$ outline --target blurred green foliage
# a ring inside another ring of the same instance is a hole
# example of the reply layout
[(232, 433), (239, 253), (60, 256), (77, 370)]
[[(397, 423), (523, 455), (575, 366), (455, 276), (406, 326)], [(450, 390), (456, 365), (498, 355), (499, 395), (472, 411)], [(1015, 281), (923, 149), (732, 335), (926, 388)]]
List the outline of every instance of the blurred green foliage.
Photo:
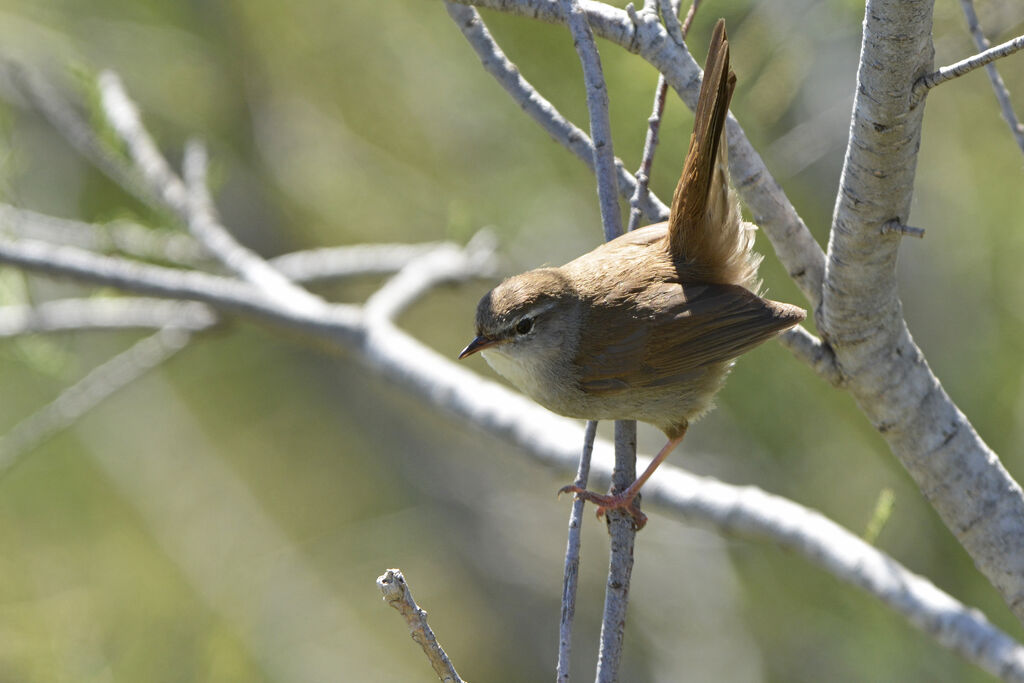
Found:
[[(328, 357), (261, 328), (238, 322), (202, 340), (40, 448), (0, 484), (0, 681), (432, 680), (426, 663), (373, 584), (387, 566), (401, 566), (461, 674), (474, 681), (547, 680), (553, 672), (567, 501), (553, 497), (562, 479), (525, 461), (520, 454), (432, 411), (346, 358)], [(88, 101), (80, 74), (115, 68), (172, 161), (190, 135), (208, 140), (217, 168), (219, 209), (238, 239), (268, 256), (297, 248), (373, 241), (465, 240), (484, 224), (500, 232), (509, 272), (574, 257), (601, 239), (593, 182), (585, 168), (528, 120), (483, 70), (438, 1), (159, 2), (152, 0), (5, 0), (0, 3), (2, 56), (41, 67)], [(980, 681), (989, 679), (870, 598), (791, 555), (655, 517), (639, 539), (623, 681)], [(929, 96), (911, 224), (928, 230), (901, 250), (902, 299), (911, 330), (949, 392), (1018, 479), (1024, 469), (1024, 313), (1021, 160), (981, 71), (938, 88)], [(818, 509), (859, 533), (882, 492), (890, 489), (896, 504), (876, 540), (878, 546), (1021, 638), (1021, 628), (943, 526), (848, 396), (827, 386), (775, 344), (741, 359), (713, 414), (696, 426), (674, 462), (731, 482), (755, 484)], [(690, 35), (699, 60), (714, 19), (727, 17), (739, 81), (733, 110), (819, 241), (825, 245), (848, 126), (863, 10), (859, 3), (722, 1), (703, 5)], [(0, 191), (7, 202), (59, 215), (100, 221), (122, 216), (162, 221), (80, 160), (5, 84), (0, 115)], [(0, 429), (11, 427), (98, 363), (135, 340), (132, 334), (81, 334), (6, 343), (0, 350)], [(587, 117), (578, 63), (565, 29), (485, 12), (494, 35), (528, 78), (571, 119), (584, 127)], [(617, 154), (636, 167), (656, 75), (643, 61), (601, 41)], [(407, 315), (402, 325), (434, 347), (453, 356), (466, 340), (482, 283), (437, 291)], [(607, 535), (587, 518), (574, 664), (583, 679), (592, 671), (603, 589)], [(672, 195), (692, 115), (670, 97), (651, 187), (663, 198)], [(936, 65), (974, 53), (957, 6), (936, 6)], [(994, 42), (1019, 33), (1024, 9), (1005, 0), (978, 7)], [(4, 272), (1, 296), (24, 290), (34, 299), (76, 292), (77, 287)], [(802, 302), (763, 238), (765, 284), (774, 299)], [(337, 300), (361, 301), (379, 282), (367, 279), (323, 290)], [(999, 64), (1012, 93), (1024, 91), (1019, 55)], [(651, 587), (667, 574), (679, 578), (673, 593)], [(641, 445), (655, 449), (661, 436), (642, 426)]]

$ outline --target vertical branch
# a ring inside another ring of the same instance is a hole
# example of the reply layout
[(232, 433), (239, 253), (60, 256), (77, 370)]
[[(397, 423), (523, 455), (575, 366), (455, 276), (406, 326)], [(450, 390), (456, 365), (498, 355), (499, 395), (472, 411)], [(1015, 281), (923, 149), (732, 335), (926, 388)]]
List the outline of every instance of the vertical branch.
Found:
[[(647, 197), (654, 153), (659, 142), (659, 132), (667, 94), (668, 85), (664, 74), (659, 74), (651, 115), (648, 120), (648, 128), (645, 140), (641, 163), (635, 175), (636, 181), (635, 188), (630, 200), (630, 213), (626, 231), (634, 231), (639, 225), (643, 204)], [(681, 42), (685, 37), (692, 22), (700, 0), (694, 0), (681, 27), (676, 16), (678, 4), (674, 8), (669, 0), (660, 0), (663, 19), (667, 27), (672, 21), (678, 30), (678, 37), (675, 30), (669, 29), (669, 35)]]
[[(607, 512), (611, 543), (610, 558), (596, 679), (596, 683), (613, 683), (617, 681), (622, 652), (636, 532), (633, 518), (627, 510), (615, 509)], [(615, 465), (612, 475), (612, 494), (622, 492), (635, 480), (636, 448), (636, 438), (637, 430), (635, 421), (616, 421), (615, 426)]]
[[(578, 583), (581, 526), (585, 500), (578, 498), (573, 503), (570, 516), (563, 582), (562, 601), (559, 634), (559, 648), (556, 675), (556, 683), (569, 683), (572, 632), (575, 610), (575, 601)], [(592, 420), (587, 422), (582, 450), (574, 486), (585, 489), (588, 483), (592, 451), (596, 435), (598, 421)]]
[(594, 158), (598, 187), (598, 195), (605, 238), (608, 242), (623, 233), (617, 194), (618, 194), (614, 151), (611, 136), (608, 95), (601, 64), (594, 37), (585, 15), (581, 9), (578, 0), (560, 0), (560, 7), (566, 17), (582, 67), (587, 94), (587, 102), (590, 119), (591, 136), (594, 144)]
[[(608, 106), (608, 96), (600, 61), (593, 34), (577, 0), (561, 0), (560, 7), (567, 20), (584, 73), (592, 137), (595, 148), (595, 165), (598, 181), (598, 192), (605, 238), (607, 242), (623, 234), (619, 210)], [(631, 516), (620, 510), (608, 518), (611, 539), (610, 564), (597, 672), (597, 681), (612, 681), (616, 678), (620, 662), (627, 604), (628, 585), (632, 567), (635, 530)], [(636, 477), (635, 463), (636, 457), (635, 421), (615, 423), (616, 436), (615, 465), (613, 476), (613, 490), (624, 490)], [(632, 438), (619, 438), (632, 432)]]
[[(1007, 122), (1018, 145), (1024, 152), (1024, 128), (1017, 118), (1010, 100), (1007, 88), (994, 64), (990, 63), (985, 66), (1004, 118)], [(960, 4), (965, 15), (969, 30), (978, 49), (984, 51), (990, 47), (990, 42), (985, 36), (980, 26), (973, 4), (973, 0), (961, 0)]]
[[(508, 58), (491, 35), (475, 8), (461, 5), (445, 0), (446, 9), (479, 58), (484, 69), (491, 74), (520, 107), (552, 137), (583, 161), (591, 171), (595, 170), (595, 150), (593, 142), (587, 134), (568, 120), (523, 77), (516, 66)], [(668, 215), (668, 207), (654, 194), (646, 191), (639, 200), (640, 210), (653, 222), (664, 220)], [(625, 168), (621, 160), (616, 159), (615, 163), (620, 194), (628, 198), (635, 193), (635, 180)]]

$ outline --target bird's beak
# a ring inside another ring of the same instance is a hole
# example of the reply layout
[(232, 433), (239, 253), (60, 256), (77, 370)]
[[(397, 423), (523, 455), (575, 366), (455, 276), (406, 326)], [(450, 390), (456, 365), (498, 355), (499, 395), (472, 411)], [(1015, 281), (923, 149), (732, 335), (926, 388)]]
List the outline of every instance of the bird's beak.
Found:
[(470, 342), (461, 352), (458, 357), (460, 360), (486, 348), (488, 348), (498, 343), (498, 340), (492, 339), (482, 335), (480, 335)]

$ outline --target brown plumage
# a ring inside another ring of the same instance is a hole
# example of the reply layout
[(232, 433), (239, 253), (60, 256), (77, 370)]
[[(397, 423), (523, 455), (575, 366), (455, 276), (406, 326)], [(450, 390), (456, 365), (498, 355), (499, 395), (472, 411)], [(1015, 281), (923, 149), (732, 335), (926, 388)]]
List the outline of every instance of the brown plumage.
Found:
[(615, 496), (604, 496), (568, 488), (599, 505), (599, 514), (610, 507), (626, 507), (641, 526), (644, 518), (632, 502), (643, 483), (682, 438), (689, 423), (709, 409), (735, 358), (804, 319), (806, 313), (797, 307), (758, 297), (757, 258), (751, 251), (755, 226), (741, 222), (738, 202), (728, 183), (725, 123), (736, 77), (729, 67), (729, 47), (723, 20), (718, 20), (713, 33), (687, 155), (667, 221), (625, 234), (558, 268), (541, 268), (507, 279), (484, 296), (477, 309), (477, 336), (462, 353), (460, 359), (481, 350), (489, 363), (527, 395), (558, 414), (587, 419), (636, 419), (656, 425), (670, 440), (645, 473), (627, 491)]

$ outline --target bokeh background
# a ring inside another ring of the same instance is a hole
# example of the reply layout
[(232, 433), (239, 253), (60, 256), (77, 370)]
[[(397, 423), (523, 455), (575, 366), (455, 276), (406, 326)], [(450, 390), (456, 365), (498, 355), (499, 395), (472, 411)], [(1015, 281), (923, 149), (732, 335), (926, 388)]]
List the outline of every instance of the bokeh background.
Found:
[[(402, 567), (460, 673), (470, 681), (548, 681), (553, 675), (568, 499), (553, 496), (567, 478), (530, 463), (519, 451), (435, 412), (347, 357), (330, 357), (266, 328), (238, 322), (204, 338), (36, 450), (0, 482), (0, 681), (430, 681), (434, 677), (397, 615), (383, 604), (373, 580), (387, 567)], [(102, 67), (118, 71), (168, 155), (176, 161), (188, 136), (204, 137), (212, 149), (220, 211), (240, 241), (267, 255), (322, 245), (467, 239), (485, 225), (500, 235), (506, 272), (566, 261), (601, 240), (593, 179), (582, 165), (526, 118), (484, 71), (439, 2), (431, 0), (342, 1), (3, 0), (0, 4), (0, 55), (42, 68), (71, 91)], [(787, 552), (655, 517), (639, 538), (622, 681), (990, 681), (873, 600)], [(986, 77), (980, 70), (929, 95), (911, 224), (928, 229), (923, 241), (906, 240), (900, 255), (901, 294), (911, 330), (946, 388), (1018, 480), (1024, 473), (1024, 315), (1022, 158), (998, 112)], [(695, 427), (673, 462), (736, 484), (754, 484), (820, 510), (859, 534), (884, 490), (896, 501), (876, 545), (1020, 638), (1024, 633), (930, 508), (847, 395), (826, 385), (775, 343), (741, 359), (714, 412)], [(713, 20), (727, 17), (738, 81), (733, 110), (819, 241), (825, 245), (848, 126), (864, 6), (854, 2), (713, 0), (701, 7), (689, 41), (701, 61)], [(167, 224), (88, 166), (7, 87), (0, 94), (0, 191), (3, 201), (65, 217)], [(0, 345), (0, 429), (7, 430), (140, 335), (86, 333), (19, 340)], [(485, 12), (490, 28), (528, 79), (584, 129), (587, 118), (578, 62), (566, 29)], [(656, 74), (643, 61), (601, 41), (617, 155), (637, 167)], [(415, 335), (452, 357), (469, 340), (474, 304), (490, 282), (436, 290), (400, 322)], [(579, 681), (592, 676), (606, 564), (607, 535), (587, 516), (574, 658)], [(671, 96), (651, 185), (664, 198), (671, 196), (693, 117)], [(956, 2), (941, 0), (936, 7), (936, 65), (975, 53)], [(978, 4), (982, 22), (995, 43), (1021, 33), (1024, 6), (1005, 0)], [(82, 289), (0, 270), (6, 302), (80, 293)], [(765, 281), (772, 298), (804, 304), (761, 237)], [(318, 290), (338, 301), (362, 301), (381, 281), (367, 278)], [(1012, 94), (1024, 91), (1024, 57), (999, 63)], [(642, 425), (641, 447), (652, 453), (663, 437)]]

